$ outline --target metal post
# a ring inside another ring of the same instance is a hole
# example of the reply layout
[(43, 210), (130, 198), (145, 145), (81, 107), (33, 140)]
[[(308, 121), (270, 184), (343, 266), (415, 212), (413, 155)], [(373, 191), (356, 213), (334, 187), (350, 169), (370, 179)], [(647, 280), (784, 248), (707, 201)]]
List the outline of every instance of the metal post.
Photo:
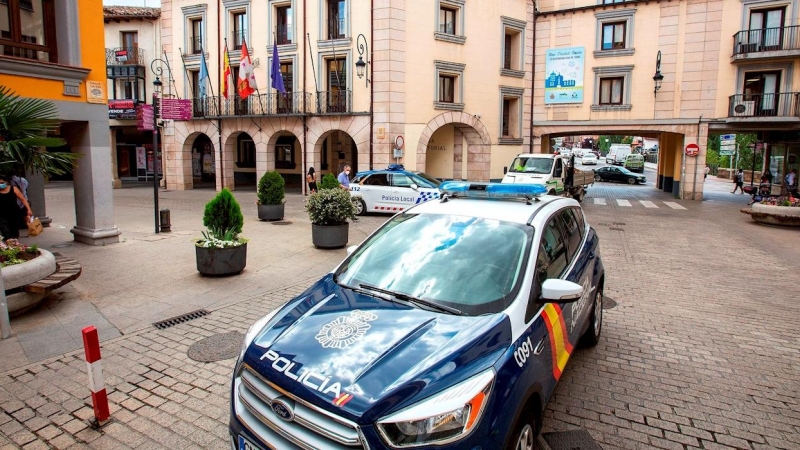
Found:
[(10, 337), (12, 332), (10, 323), (7, 298), (5, 292), (5, 288), (4, 281), (2, 275), (2, 271), (0, 268), (0, 333), (3, 340)]
[(153, 158), (153, 177), (154, 199), (154, 209), (155, 233), (160, 233), (159, 220), (158, 191), (158, 118), (157, 107), (158, 97), (156, 92), (153, 92), (153, 150), (154, 153)]

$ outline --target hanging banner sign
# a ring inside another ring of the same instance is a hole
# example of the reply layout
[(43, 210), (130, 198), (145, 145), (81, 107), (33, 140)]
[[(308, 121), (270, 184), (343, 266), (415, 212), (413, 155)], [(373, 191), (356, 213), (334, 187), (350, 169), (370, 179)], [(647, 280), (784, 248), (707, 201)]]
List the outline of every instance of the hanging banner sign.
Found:
[(192, 101), (187, 99), (183, 100), (184, 99), (163, 98), (161, 101), (161, 119), (181, 120), (183, 121), (188, 120), (192, 120)]
[(116, 61), (121, 62), (127, 62), (129, 57), (128, 50), (126, 49), (115, 50), (115, 57)]
[(137, 119), (137, 112), (133, 100), (108, 100), (109, 116), (110, 119)]
[(142, 104), (137, 107), (136, 112), (137, 125), (137, 129), (143, 131), (150, 130), (154, 130), (154, 122), (153, 105)]
[(558, 104), (583, 103), (584, 87), (584, 65), (585, 51), (584, 47), (548, 49), (546, 53), (545, 70), (545, 104)]

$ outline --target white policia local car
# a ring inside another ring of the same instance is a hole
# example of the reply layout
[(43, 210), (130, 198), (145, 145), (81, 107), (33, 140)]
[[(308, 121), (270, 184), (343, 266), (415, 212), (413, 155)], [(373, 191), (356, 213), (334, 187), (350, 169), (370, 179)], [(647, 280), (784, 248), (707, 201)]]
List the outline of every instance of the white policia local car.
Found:
[(308, 449), (343, 450), (380, 450), (410, 448), (446, 450), (532, 450), (543, 419), (544, 409), (578, 344), (596, 345), (601, 335), (604, 271), (597, 234), (587, 222), (577, 200), (543, 195), (549, 189), (543, 185), (482, 183), (448, 181), (441, 184), (441, 199), (416, 205), (392, 217), (361, 244), (348, 249), (349, 255), (339, 266), (304, 291), (253, 324), (247, 332), (232, 375), (229, 431), (231, 450), (285, 450)]
[(356, 206), (356, 214), (362, 215), (368, 212), (378, 212), (395, 213), (403, 211), (416, 204), (439, 198), (439, 180), (431, 176), (421, 172), (406, 171), (402, 165), (394, 164), (383, 170), (378, 170), (359, 172), (350, 184), (350, 190)]

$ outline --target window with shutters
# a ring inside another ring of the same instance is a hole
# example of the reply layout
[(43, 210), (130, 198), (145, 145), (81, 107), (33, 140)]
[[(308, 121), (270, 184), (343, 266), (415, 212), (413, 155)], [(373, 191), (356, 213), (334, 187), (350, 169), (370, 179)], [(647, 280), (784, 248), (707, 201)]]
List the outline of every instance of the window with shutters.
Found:
[(498, 139), (498, 144), (503, 145), (519, 145), (523, 143), (522, 136), (522, 101), (524, 93), (524, 88), (508, 86), (500, 86), (500, 135)]
[(435, 0), (435, 8), (436, 13), (435, 22), (434, 36), (436, 40), (459, 44), (464, 44), (466, 39), (464, 29), (465, 22), (464, 15), (465, 0)]

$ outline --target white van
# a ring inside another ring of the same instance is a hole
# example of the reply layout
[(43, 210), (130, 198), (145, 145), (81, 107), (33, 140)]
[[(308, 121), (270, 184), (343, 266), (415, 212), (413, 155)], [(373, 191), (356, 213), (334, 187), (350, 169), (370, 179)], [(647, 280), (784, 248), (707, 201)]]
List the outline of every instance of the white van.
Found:
[(624, 162), (627, 155), (631, 154), (631, 150), (630, 145), (626, 144), (612, 144), (610, 148), (608, 153), (605, 158), (607, 164), (611, 164), (622, 165)]

